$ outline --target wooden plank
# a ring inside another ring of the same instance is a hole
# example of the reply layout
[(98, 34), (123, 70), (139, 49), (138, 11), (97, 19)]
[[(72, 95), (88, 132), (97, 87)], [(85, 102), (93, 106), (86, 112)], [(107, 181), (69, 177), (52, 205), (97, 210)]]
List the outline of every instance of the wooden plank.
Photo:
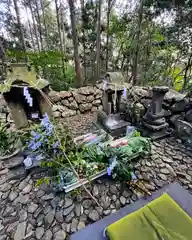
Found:
[(106, 237), (103, 236), (104, 229), (109, 225), (117, 221), (123, 217), (139, 209), (144, 206), (148, 203), (162, 195), (162, 194), (167, 193), (171, 196), (174, 201), (178, 203), (183, 210), (191, 217), (192, 217), (192, 196), (188, 191), (183, 188), (177, 183), (173, 183), (168, 185), (167, 185), (150, 196), (148, 196), (139, 200), (134, 203), (127, 206), (121, 209), (117, 212), (108, 216), (97, 222), (93, 224), (88, 226), (80, 231), (70, 236), (70, 240), (106, 240)]

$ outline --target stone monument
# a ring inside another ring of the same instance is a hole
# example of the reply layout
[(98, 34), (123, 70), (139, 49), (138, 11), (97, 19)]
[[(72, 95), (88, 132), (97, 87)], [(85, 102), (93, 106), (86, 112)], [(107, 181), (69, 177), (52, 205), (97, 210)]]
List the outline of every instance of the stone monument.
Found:
[(169, 125), (166, 121), (165, 117), (165, 113), (163, 109), (162, 110), (162, 105), (164, 98), (165, 94), (169, 91), (169, 88), (166, 86), (157, 86), (153, 87), (153, 93), (152, 100), (148, 109), (146, 113), (143, 117), (143, 121), (144, 131), (143, 129), (144, 135), (145, 135), (149, 136), (154, 139), (162, 138), (170, 134), (167, 130), (169, 126)]
[(107, 73), (104, 80), (106, 84), (104, 89), (103, 90), (103, 100), (102, 98), (103, 110), (98, 111), (97, 121), (98, 119), (97, 124), (102, 126), (101, 127), (103, 128), (109, 133), (114, 136), (118, 136), (126, 132), (126, 127), (131, 124), (130, 123), (124, 120), (122, 114), (122, 105), (121, 100), (124, 89), (124, 88), (129, 89), (128, 84), (124, 83), (124, 79), (122, 73), (118, 72), (109, 72), (111, 73)]

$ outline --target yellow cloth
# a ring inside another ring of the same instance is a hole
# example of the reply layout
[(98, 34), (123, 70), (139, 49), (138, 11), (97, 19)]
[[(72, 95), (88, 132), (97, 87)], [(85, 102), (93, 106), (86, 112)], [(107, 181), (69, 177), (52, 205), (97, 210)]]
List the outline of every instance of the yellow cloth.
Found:
[(110, 240), (192, 240), (192, 219), (180, 208), (176, 202), (174, 202), (168, 194), (165, 194), (148, 204), (144, 207), (135, 212), (128, 215), (116, 222), (107, 227), (106, 231), (108, 236)]

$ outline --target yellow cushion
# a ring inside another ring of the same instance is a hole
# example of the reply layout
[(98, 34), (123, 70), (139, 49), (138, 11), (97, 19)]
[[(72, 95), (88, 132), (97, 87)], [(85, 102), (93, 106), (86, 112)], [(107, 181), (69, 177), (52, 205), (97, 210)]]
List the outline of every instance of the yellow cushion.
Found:
[(192, 220), (171, 198), (168, 194), (165, 194), (153, 201), (137, 211), (126, 216), (114, 223), (107, 227), (106, 231), (108, 236), (110, 240), (192, 240)]

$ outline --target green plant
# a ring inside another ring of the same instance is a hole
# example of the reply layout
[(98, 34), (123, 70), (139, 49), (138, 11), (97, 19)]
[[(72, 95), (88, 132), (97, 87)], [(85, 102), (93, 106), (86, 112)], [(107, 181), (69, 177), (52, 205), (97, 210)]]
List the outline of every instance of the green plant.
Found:
[(0, 123), (0, 156), (4, 156), (13, 153), (16, 149), (16, 144), (18, 140), (18, 136), (17, 136), (16, 132), (12, 132), (7, 130), (7, 125), (1, 122)]

